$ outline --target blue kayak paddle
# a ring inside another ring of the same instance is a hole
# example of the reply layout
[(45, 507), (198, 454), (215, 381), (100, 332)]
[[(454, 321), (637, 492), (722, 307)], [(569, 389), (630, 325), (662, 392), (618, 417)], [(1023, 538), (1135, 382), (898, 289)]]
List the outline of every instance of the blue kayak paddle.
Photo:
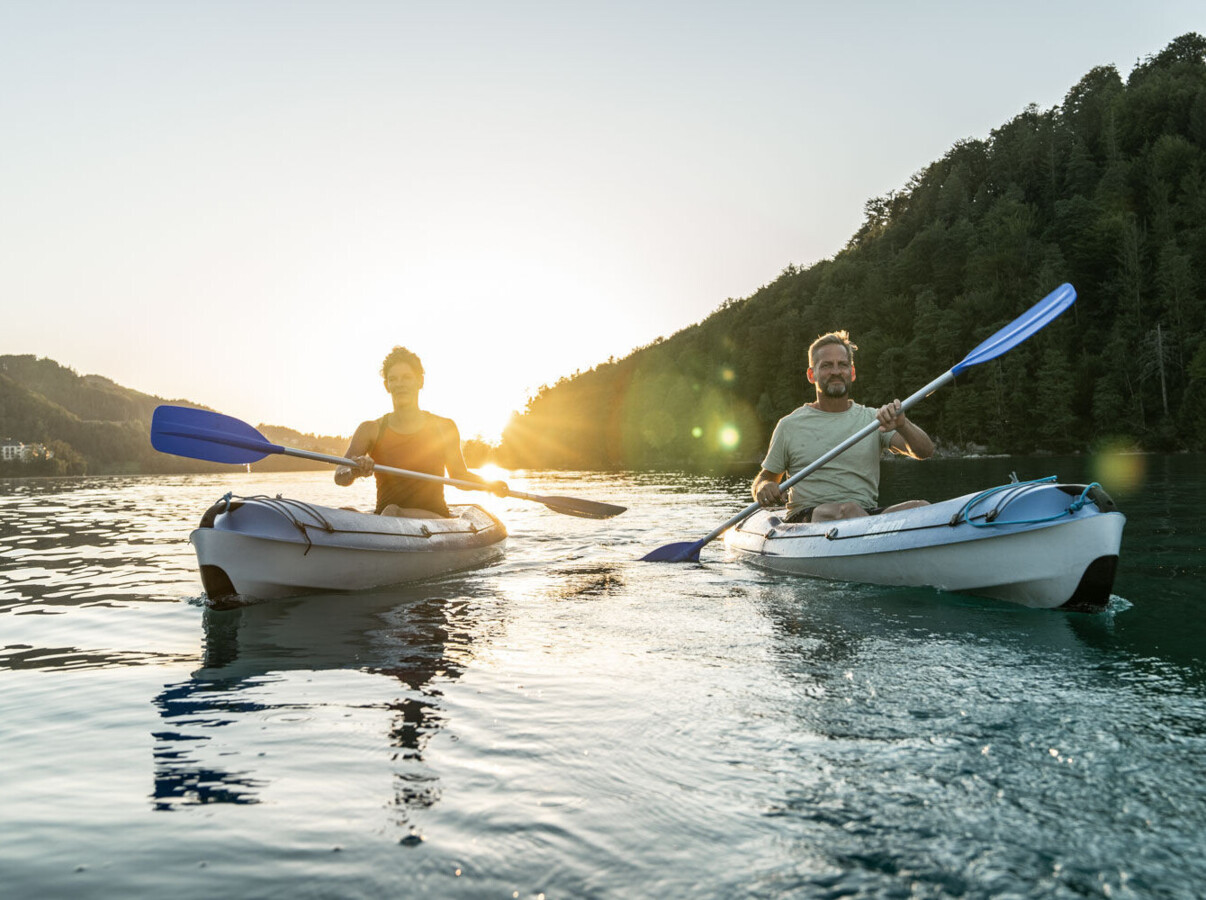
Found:
[[(338, 465), (357, 466), (351, 459), (279, 445), (269, 441), (252, 426), (233, 417), (206, 410), (162, 404), (154, 410), (151, 429), (151, 443), (157, 451), (179, 456), (224, 463), (241, 464), (254, 462), (272, 454), (281, 454)], [(585, 518), (598, 519), (610, 518), (624, 512), (626, 507), (575, 498), (542, 496), (509, 489), (504, 496), (541, 503), (554, 512)], [(438, 482), (466, 490), (490, 490), (488, 485), (379, 465), (375, 465), (375, 471), (414, 479)]]
[[(1077, 295), (1071, 284), (1065, 283), (1012, 322), (981, 343), (961, 361), (941, 376), (903, 401), (901, 405), (902, 411), (907, 410), (967, 369), (1000, 356), (1038, 332), (1073, 304)], [(760, 509), (760, 504), (755, 502), (696, 542), (681, 542), (664, 545), (643, 556), (641, 561), (676, 562), (698, 561), (700, 549)], [(873, 421), (779, 485), (782, 490), (792, 486), (878, 430), (879, 421)]]

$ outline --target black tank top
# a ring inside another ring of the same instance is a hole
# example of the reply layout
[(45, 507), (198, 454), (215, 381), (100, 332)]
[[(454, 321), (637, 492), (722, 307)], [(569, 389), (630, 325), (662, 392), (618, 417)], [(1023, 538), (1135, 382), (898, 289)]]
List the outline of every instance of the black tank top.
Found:
[[(434, 416), (426, 414), (425, 422), (419, 430), (411, 434), (398, 433), (387, 426), (388, 415), (379, 420), (378, 436), (368, 454), (377, 464), (444, 477), (445, 473), (444, 454), (440, 430)], [(425, 509), (445, 517), (451, 515), (445, 503), (443, 484), (377, 472), (375, 476), (377, 485), (377, 498), (376, 513), (380, 514), (385, 507), (393, 503), (404, 508)]]

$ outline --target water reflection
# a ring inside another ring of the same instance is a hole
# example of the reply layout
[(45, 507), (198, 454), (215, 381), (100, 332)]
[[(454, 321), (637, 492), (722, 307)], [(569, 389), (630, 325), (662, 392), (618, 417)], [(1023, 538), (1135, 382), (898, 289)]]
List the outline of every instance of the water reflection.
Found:
[(180, 538), (177, 506), (169, 501), (170, 489), (162, 480), (114, 478), (14, 480), (0, 483), (0, 613), (15, 612), (175, 599), (165, 588), (177, 585), (181, 558), (187, 559), (192, 552)]
[[(427, 744), (445, 723), (440, 686), (461, 676), (477, 645), (501, 628), (490, 592), (464, 593), (465, 583), (405, 587), (359, 594), (314, 596), (204, 612), (204, 665), (186, 681), (167, 685), (153, 701), (165, 726), (155, 732), (153, 806), (160, 811), (207, 803), (258, 804), (271, 781), (258, 761), (273, 743), (287, 739), (288, 724), (341, 716), (358, 725), (381, 710), (388, 710), (386, 765), (393, 772), (393, 802), (400, 825), (408, 821), (410, 810), (430, 806), (439, 800), (438, 779), (424, 758)], [(397, 692), (339, 679), (340, 673), (386, 676), (402, 688)], [(332, 719), (330, 740), (340, 739), (341, 722)], [(321, 672), (333, 677), (331, 685), (313, 677)], [(280, 732), (264, 737), (264, 730)]]
[(1201, 619), (1198, 602), (1154, 589), (1150, 595), (1156, 602), (1150, 605), (1119, 610), (1117, 615), (1070, 617), (1068, 626), (1085, 645), (1093, 648), (1125, 677), (1144, 677), (1152, 688), (1161, 685), (1167, 690), (1178, 691), (1187, 686), (1206, 684), (1206, 651), (1197, 622)]
[(187, 682), (168, 686), (153, 701), (165, 723), (175, 725), (176, 729), (155, 731), (153, 807), (159, 810), (169, 810), (185, 805), (217, 803), (258, 803), (256, 790), (266, 784), (245, 771), (232, 771), (207, 764), (200, 753), (201, 746), (210, 739), (205, 732), (231, 724), (237, 716), (266, 710), (265, 706), (240, 700), (237, 695), (238, 684)]
[(109, 651), (68, 646), (58, 647), (36, 647), (26, 644), (11, 644), (0, 648), (0, 670), (75, 670), (131, 666), (168, 664), (186, 662), (192, 657), (186, 655), (145, 651)]
[(1065, 671), (1098, 671), (1093, 681), (1109, 689), (1109, 678), (1099, 672), (1109, 658), (1087, 636), (1108, 634), (1112, 613), (1093, 616), (1027, 609), (1000, 602), (922, 589), (819, 584), (767, 585), (760, 604), (772, 627), (776, 664), (792, 684), (795, 701), (785, 713), (797, 722), (798, 731), (829, 746), (823, 753), (842, 758), (866, 741), (879, 748), (917, 740), (919, 733), (935, 743), (963, 743), (976, 752), (999, 731), (1022, 728), (1028, 711), (1048, 704), (1055, 696), (1094, 686), (1067, 684)]
[[(1117, 497), (1129, 518), (1117, 591), (1131, 603), (1104, 617), (1027, 610), (948, 594), (803, 581), (726, 563), (715, 546), (698, 566), (650, 566), (635, 559), (666, 541), (697, 537), (743, 505), (747, 485), (661, 475), (555, 476), (546, 490), (628, 504), (626, 516), (602, 524), (516, 507), (506, 513), (514, 538), (506, 562), (483, 573), (416, 589), (285, 601), (216, 614), (184, 601), (200, 592), (187, 530), (231, 478), (60, 482), (54, 490), (0, 489), (0, 670), (10, 735), (5, 758), (13, 891), (35, 896), (53, 871), (59, 895), (195, 894), (201, 871), (218, 892), (261, 876), (256, 893), (488, 895), (797, 896), (1128, 896), (1163, 883), (1188, 896), (1204, 874), (1195, 842), (1203, 827), (1203, 689), (1182, 674), (1202, 656), (1201, 597), (1200, 461), (1185, 459), (1167, 472), (1151, 460), (1145, 496)], [(1077, 478), (1069, 467), (1013, 461), (897, 466), (935, 482), (897, 487), (903, 496), (947, 496), (1002, 482), (1009, 472)], [(241, 486), (239, 493), (299, 493), (325, 503), (330, 478), (307, 474)], [(110, 518), (115, 526), (60, 553), (54, 525), (87, 532)], [(160, 860), (158, 882), (144, 875), (146, 859)], [(328, 839), (353, 852), (324, 853)]]
[(554, 600), (602, 599), (622, 593), (626, 585), (623, 568), (614, 563), (583, 562), (571, 565), (564, 565), (549, 571), (547, 583), (542, 593)]

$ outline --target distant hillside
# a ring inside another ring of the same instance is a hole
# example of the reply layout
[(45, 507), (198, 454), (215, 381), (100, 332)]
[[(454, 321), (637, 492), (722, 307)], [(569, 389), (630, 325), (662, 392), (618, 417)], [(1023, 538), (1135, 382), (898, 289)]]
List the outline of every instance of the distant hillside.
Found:
[[(0, 463), (0, 476), (39, 474), (116, 474), (230, 471), (230, 466), (160, 454), (150, 446), (150, 422), (155, 407), (163, 403), (200, 408), (199, 404), (183, 400), (166, 400), (123, 387), (100, 375), (80, 375), (54, 361), (29, 355), (0, 355), (0, 438), (10, 438), (26, 443), (43, 443), (55, 453), (51, 460), (37, 464)], [(302, 434), (287, 428), (258, 425), (268, 439), (291, 446), (341, 455), (348, 445), (345, 438)], [(325, 468), (324, 464), (271, 455), (252, 465), (252, 470), (271, 471)]]
[(1206, 391), (1206, 37), (1189, 33), (1134, 68), (1125, 83), (1113, 65), (1094, 68), (1051, 110), (1030, 107), (982, 140), (965, 140), (916, 174), (902, 190), (867, 202), (865, 221), (838, 255), (804, 270), (793, 266), (746, 299), (727, 301), (704, 321), (634, 353), (539, 390), (504, 434), (500, 457), (503, 464), (584, 468), (705, 467), (760, 461), (775, 421), (814, 396), (805, 378), (807, 345), (819, 334), (844, 327), (858, 345), (854, 398), (871, 406), (909, 395), (959, 361), (983, 339), (1065, 281), (1077, 287), (1080, 300), (1059, 321), (997, 361), (977, 367), (915, 409), (916, 420), (940, 441), (1018, 453), (1080, 451), (1111, 441), (1157, 450), (1199, 446), (1206, 437), (1206, 408), (1198, 401)]

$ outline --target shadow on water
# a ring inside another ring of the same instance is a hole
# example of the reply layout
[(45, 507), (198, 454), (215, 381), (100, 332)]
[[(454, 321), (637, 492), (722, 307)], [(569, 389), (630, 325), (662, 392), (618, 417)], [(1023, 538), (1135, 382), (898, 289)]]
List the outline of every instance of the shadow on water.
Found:
[[(460, 677), (479, 642), (489, 639), (501, 626), (492, 592), (478, 588), (466, 592), (465, 582), (439, 583), (344, 595), (324, 595), (253, 604), (228, 611), (204, 611), (204, 665), (186, 681), (167, 685), (153, 701), (164, 724), (155, 734), (153, 808), (163, 810), (210, 803), (257, 804), (269, 781), (256, 772), (255, 754), (239, 742), (246, 736), (253, 746), (265, 721), (287, 717), (312, 720), (324, 715), (323, 707), (348, 708), (346, 685), (318, 698), (309, 686), (313, 672), (337, 677), (342, 673), (384, 676), (398, 683), (397, 697), (354, 703), (354, 710), (388, 709), (387, 748), (394, 774), (394, 802), (404, 823), (409, 809), (430, 806), (440, 797), (436, 779), (424, 762), (426, 744), (443, 725), (440, 684)], [(307, 684), (307, 690), (292, 690), (298, 680)]]

